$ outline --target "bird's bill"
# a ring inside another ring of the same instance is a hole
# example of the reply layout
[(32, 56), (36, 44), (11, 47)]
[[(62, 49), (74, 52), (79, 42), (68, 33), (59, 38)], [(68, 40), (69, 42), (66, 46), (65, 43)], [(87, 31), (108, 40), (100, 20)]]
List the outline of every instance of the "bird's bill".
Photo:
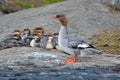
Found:
[(57, 19), (56, 16), (51, 16), (51, 19)]

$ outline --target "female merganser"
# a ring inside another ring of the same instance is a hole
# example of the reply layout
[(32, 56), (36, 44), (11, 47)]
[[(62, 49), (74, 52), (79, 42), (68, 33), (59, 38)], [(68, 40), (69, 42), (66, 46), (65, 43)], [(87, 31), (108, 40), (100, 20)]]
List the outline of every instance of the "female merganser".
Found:
[(61, 15), (57, 15), (52, 17), (52, 18), (57, 19), (58, 19), (61, 25), (61, 26), (58, 37), (58, 45), (61, 50), (70, 54), (74, 55), (72, 59), (68, 59), (66, 62), (66, 64), (72, 64), (76, 62), (77, 60), (77, 54), (81, 54), (81, 51), (83, 52), (84, 52), (84, 51), (82, 51), (84, 49), (85, 51), (85, 52), (89, 52), (85, 54), (87, 54), (91, 53), (96, 54), (102, 54), (102, 52), (98, 50), (97, 50), (91, 45), (80, 39), (78, 39), (71, 37), (68, 35), (67, 26), (68, 21), (65, 15), (63, 14)]

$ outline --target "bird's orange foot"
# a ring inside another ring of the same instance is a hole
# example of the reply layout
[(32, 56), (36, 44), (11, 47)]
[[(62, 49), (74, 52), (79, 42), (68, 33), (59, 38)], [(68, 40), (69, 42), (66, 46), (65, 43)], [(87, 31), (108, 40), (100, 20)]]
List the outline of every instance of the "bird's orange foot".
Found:
[(74, 64), (77, 60), (77, 56), (78, 55), (74, 54), (74, 57), (70, 59), (68, 59), (66, 60), (66, 64)]
[(72, 59), (68, 59), (66, 62), (66, 64), (75, 64), (73, 63), (77, 62)]

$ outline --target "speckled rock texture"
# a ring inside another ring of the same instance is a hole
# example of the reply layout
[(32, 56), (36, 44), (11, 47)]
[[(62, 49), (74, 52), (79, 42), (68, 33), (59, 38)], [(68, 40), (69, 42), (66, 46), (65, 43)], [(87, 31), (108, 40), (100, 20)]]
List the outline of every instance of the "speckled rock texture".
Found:
[[(120, 78), (120, 55), (114, 55), (108, 54), (88, 56), (82, 57), (79, 54), (78, 58), (78, 62), (72, 65), (65, 65), (65, 60), (71, 56), (67, 54), (60, 51), (54, 50), (47, 50), (38, 48), (22, 47), (13, 47), (15, 48), (3, 49), (5, 50), (0, 50), (0, 80), (119, 80)], [(118, 12), (111, 13), (108, 8), (100, 3), (99, 4), (97, 0), (68, 0), (63, 2), (57, 3), (39, 8), (35, 8), (21, 11), (14, 13), (2, 16), (0, 16), (0, 40), (3, 40), (5, 36), (11, 32), (15, 29), (19, 29), (21, 30), (27, 27), (33, 29), (35, 25), (36, 26), (42, 26), (44, 27), (46, 32), (45, 34), (49, 33), (58, 32), (60, 27), (58, 22), (54, 21), (50, 17), (57, 14), (64, 14), (68, 17), (69, 23), (68, 25), (69, 33), (74, 36), (84, 39), (85, 41), (89, 41), (88, 38), (90, 38), (92, 35), (101, 33), (105, 28), (120, 27), (120, 13)]]

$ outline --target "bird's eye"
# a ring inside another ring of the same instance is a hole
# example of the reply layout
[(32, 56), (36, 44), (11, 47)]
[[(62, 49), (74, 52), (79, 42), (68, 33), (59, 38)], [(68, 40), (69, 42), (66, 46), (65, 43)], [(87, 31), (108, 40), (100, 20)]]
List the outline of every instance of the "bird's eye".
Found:
[(56, 14), (56, 18), (59, 18), (61, 16), (57, 15)]

